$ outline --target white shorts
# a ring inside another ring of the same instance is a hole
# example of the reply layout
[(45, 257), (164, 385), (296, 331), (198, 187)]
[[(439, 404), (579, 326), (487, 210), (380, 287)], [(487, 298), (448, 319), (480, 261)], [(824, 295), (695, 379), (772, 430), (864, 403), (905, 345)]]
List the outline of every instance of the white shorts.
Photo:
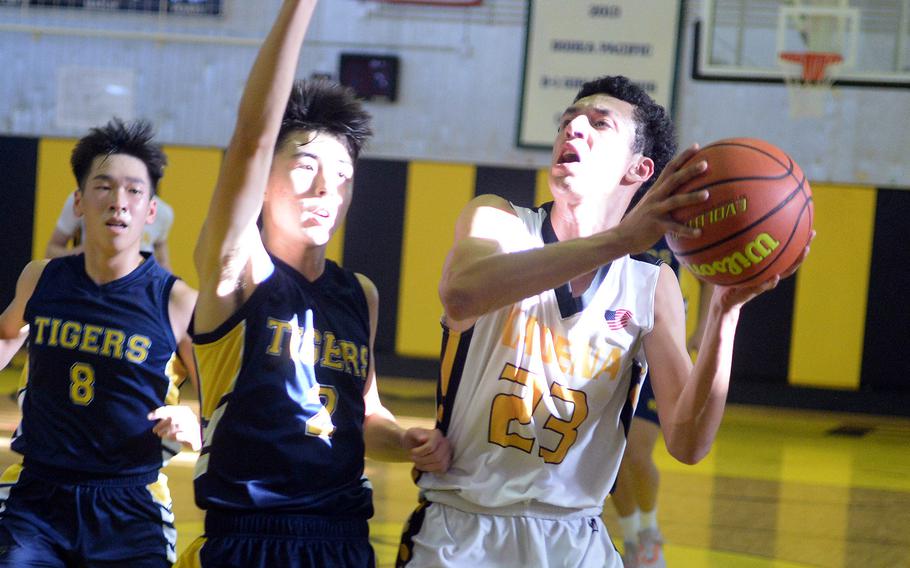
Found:
[(559, 520), (520, 516), (505, 516), (469, 513), (441, 503), (425, 502), (415, 511), (404, 531), (397, 565), (412, 568), (432, 567), (483, 568), (533, 567), (538, 568), (622, 568), (622, 560), (612, 543), (600, 517), (587, 517), (568, 520)]

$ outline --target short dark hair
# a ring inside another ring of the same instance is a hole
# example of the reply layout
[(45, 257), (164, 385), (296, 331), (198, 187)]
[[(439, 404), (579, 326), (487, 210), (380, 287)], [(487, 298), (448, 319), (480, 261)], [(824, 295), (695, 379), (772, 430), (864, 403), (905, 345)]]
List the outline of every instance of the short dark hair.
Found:
[(89, 173), (94, 159), (99, 156), (109, 156), (115, 154), (123, 154), (132, 156), (142, 161), (146, 166), (151, 184), (151, 195), (156, 195), (158, 183), (164, 173), (167, 159), (160, 145), (152, 141), (154, 134), (151, 124), (143, 119), (126, 123), (118, 118), (114, 118), (102, 127), (92, 128), (89, 133), (78, 141), (71, 155), (71, 166), (80, 190), (84, 188), (85, 179)]
[(292, 132), (302, 130), (326, 133), (335, 136), (343, 143), (353, 159), (357, 158), (365, 142), (373, 134), (370, 125), (371, 117), (351, 89), (334, 82), (322, 79), (297, 81), (293, 86), (283, 118), (276, 144), (276, 152)]
[(677, 142), (675, 128), (666, 110), (652, 99), (643, 89), (624, 76), (606, 76), (584, 83), (578, 92), (573, 102), (592, 95), (603, 94), (629, 103), (635, 107), (633, 115), (636, 125), (636, 134), (633, 151), (640, 152), (655, 163), (654, 175), (641, 186), (639, 193), (642, 193), (653, 184), (677, 151)]

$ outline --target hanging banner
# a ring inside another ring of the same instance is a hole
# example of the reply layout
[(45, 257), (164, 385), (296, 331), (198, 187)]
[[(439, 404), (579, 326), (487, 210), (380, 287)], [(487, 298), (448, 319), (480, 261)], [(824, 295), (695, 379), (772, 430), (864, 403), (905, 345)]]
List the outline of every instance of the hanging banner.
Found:
[(643, 87), (656, 101), (672, 111), (673, 87), (676, 72), (681, 0), (615, 0), (611, 2), (598, 2), (590, 0), (529, 0), (522, 96), (517, 144), (522, 147), (550, 147), (556, 132), (558, 118), (584, 82), (605, 75), (624, 75)]

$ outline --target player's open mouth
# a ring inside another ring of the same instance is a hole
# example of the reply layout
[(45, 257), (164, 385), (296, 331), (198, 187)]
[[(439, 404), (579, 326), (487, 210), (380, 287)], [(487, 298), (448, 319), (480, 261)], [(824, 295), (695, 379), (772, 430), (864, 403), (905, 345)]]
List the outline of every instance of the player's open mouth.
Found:
[(107, 227), (120, 228), (126, 228), (127, 224), (124, 222), (115, 220), (111, 220), (106, 223)]
[(566, 151), (559, 156), (557, 163), (559, 164), (579, 162), (580, 158), (578, 154), (573, 151)]

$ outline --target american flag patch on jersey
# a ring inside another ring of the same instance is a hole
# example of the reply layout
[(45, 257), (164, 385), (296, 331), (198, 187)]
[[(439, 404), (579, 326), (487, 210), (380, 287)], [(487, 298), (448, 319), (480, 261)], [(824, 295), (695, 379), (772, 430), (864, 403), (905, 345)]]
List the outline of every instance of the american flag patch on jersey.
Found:
[(619, 309), (617, 310), (606, 310), (604, 314), (605, 319), (610, 330), (618, 330), (626, 327), (631, 320), (633, 315), (629, 310), (623, 309)]

